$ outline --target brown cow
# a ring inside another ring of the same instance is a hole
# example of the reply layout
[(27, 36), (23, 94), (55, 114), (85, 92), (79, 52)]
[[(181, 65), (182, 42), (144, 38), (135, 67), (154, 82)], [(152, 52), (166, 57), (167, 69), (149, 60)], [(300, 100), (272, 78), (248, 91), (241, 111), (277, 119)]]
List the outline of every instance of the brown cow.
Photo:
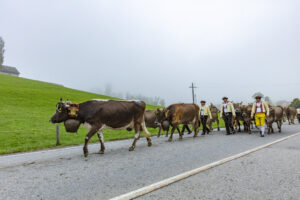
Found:
[(218, 131), (220, 131), (219, 123), (219, 119), (218, 114), (220, 112), (219, 110), (215, 105), (211, 104), (210, 106), (210, 110), (212, 115), (212, 119), (209, 118), (208, 122), (207, 123), (209, 126), (211, 131), (213, 130), (212, 123), (215, 122), (216, 122), (218, 127)]
[(272, 125), (274, 122), (277, 123), (278, 129), (280, 133), (281, 131), (282, 122), (283, 114), (284, 110), (283, 107), (279, 106), (270, 106), (270, 111), (269, 116), (266, 116), (266, 120), (268, 129), (268, 133), (274, 133), (274, 129), (273, 129)]
[(292, 124), (294, 124), (294, 120), (297, 114), (297, 112), (296, 108), (290, 106), (285, 109), (285, 113), (289, 123), (289, 125)]
[(247, 131), (250, 135), (251, 133), (251, 129), (252, 121), (251, 117), (252, 105), (241, 105), (240, 108), (241, 112), (241, 116), (243, 123), (245, 133)]
[(157, 115), (156, 117), (156, 111), (154, 110), (146, 110), (144, 114), (145, 121), (146, 125), (146, 127), (153, 128), (159, 128), (158, 134), (157, 137), (160, 137), (161, 133), (161, 129), (165, 130), (166, 132), (167, 130), (167, 135), (169, 130), (169, 125), (165, 126), (162, 125), (164, 124), (158, 125), (155, 123)]
[[(168, 137), (168, 134), (170, 125), (168, 121), (165, 121), (159, 125), (156, 123), (155, 123), (157, 116), (157, 110), (146, 110), (144, 115), (145, 117), (145, 119), (146, 127), (153, 128), (159, 128), (159, 131), (157, 137), (160, 137), (161, 133), (161, 129), (165, 131), (166, 131), (166, 135), (164, 136)], [(188, 130), (188, 134), (192, 133), (191, 132), (190, 128), (186, 125), (184, 125), (182, 131), (181, 131), (183, 134), (186, 128)], [(164, 109), (160, 109), (161, 111)]]
[(193, 126), (194, 130), (194, 137), (196, 137), (198, 133), (198, 128), (200, 125), (199, 110), (199, 106), (195, 104), (188, 104), (181, 103), (177, 104), (173, 104), (171, 105), (167, 108), (162, 111), (158, 110), (157, 111), (157, 119), (156, 123), (160, 124), (164, 122), (165, 121), (169, 121), (169, 122), (172, 127), (171, 134), (169, 140), (170, 141), (172, 141), (174, 131), (177, 129), (179, 133), (179, 139), (182, 139), (182, 133), (179, 129), (179, 125), (181, 124), (186, 125), (186, 126), (190, 124)]
[(238, 132), (242, 132), (241, 131), (240, 125), (241, 127), (240, 121), (242, 120), (241, 109), (242, 102), (240, 103), (233, 103), (234, 108), (235, 110), (236, 116), (233, 120), (233, 125)]
[(142, 129), (146, 136), (148, 142), (148, 146), (152, 146), (150, 136), (151, 136), (146, 127), (144, 119), (144, 115), (146, 104), (141, 101), (122, 101), (110, 100), (106, 101), (98, 100), (90, 100), (76, 105), (61, 101), (57, 105), (56, 112), (49, 121), (55, 123), (66, 122), (71, 119), (72, 120), (77, 121), (79, 125), (83, 124), (85, 128), (89, 131), (85, 138), (85, 143), (83, 149), (85, 158), (88, 154), (88, 147), (87, 149), (88, 142), (93, 135), (97, 132), (100, 142), (101, 146), (100, 153), (103, 154), (105, 149), (102, 130), (105, 129), (120, 129), (135, 130), (135, 137), (131, 147), (129, 148), (129, 152), (135, 149), (136, 143), (140, 136), (140, 130)]

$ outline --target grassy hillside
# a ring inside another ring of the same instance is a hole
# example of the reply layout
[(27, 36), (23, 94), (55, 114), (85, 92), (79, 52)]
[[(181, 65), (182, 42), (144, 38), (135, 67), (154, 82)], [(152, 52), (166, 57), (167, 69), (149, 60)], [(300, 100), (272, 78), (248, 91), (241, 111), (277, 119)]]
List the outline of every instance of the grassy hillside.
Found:
[[(60, 97), (71, 100), (73, 102), (81, 102), (92, 99), (113, 99), (110, 97), (67, 88), (60, 86), (43, 82), (0, 74), (0, 154), (16, 152), (27, 151), (44, 148), (55, 147), (56, 143), (56, 138), (55, 125), (49, 123), (50, 117), (54, 114), (56, 107), (55, 107)], [(79, 144), (83, 143), (84, 135), (88, 132), (81, 127), (77, 134), (66, 133), (62, 123), (61, 125), (61, 146)], [(106, 141), (133, 137), (133, 132), (104, 130), (104, 136)], [(147, 105), (147, 109), (155, 109), (155, 106)], [(98, 137), (93, 137), (90, 141), (98, 141)]]

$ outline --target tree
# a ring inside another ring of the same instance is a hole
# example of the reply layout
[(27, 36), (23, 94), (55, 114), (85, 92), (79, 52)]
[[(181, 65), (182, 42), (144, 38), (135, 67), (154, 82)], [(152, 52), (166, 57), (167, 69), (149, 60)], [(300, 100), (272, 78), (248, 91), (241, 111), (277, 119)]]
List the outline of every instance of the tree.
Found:
[(297, 108), (300, 108), (300, 99), (299, 98), (295, 98), (291, 103), (290, 106)]
[(105, 89), (104, 94), (108, 96), (111, 96), (112, 94), (112, 85), (108, 83), (108, 84), (105, 85)]
[(0, 68), (1, 68), (4, 61), (4, 53), (5, 51), (4, 46), (5, 44), (3, 39), (2, 38), (1, 36), (0, 39)]
[(256, 96), (261, 96), (263, 99), (264, 95), (260, 92), (257, 92), (255, 93), (251, 96), (255, 99)]
[(165, 106), (165, 100), (164, 99), (160, 99), (160, 103), (159, 101), (160, 106), (166, 107)]
[(273, 105), (271, 98), (269, 96), (265, 96), (264, 99), (267, 103), (268, 102), (269, 105)]

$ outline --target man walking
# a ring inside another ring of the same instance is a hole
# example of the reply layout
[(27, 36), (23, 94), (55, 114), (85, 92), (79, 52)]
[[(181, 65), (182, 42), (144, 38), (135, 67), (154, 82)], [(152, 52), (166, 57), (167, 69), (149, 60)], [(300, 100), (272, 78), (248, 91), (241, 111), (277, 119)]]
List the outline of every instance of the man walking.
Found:
[(235, 133), (232, 122), (233, 116), (235, 119), (236, 115), (235, 110), (232, 103), (230, 102), (228, 102), (228, 97), (223, 97), (223, 102), (221, 106), (221, 110), (220, 117), (224, 119), (225, 124), (226, 128), (226, 135), (233, 134)]
[(262, 101), (261, 98), (263, 97), (259, 96), (256, 96), (256, 102), (254, 102), (252, 107), (251, 118), (253, 118), (255, 114), (255, 120), (256, 126), (260, 129), (260, 133), (261, 137), (264, 137), (265, 125), (265, 121), (266, 115), (269, 116), (269, 107), (266, 102)]
[(210, 109), (206, 104), (206, 101), (202, 100), (201, 102), (200, 109), (200, 117), (203, 128), (203, 131), (201, 135), (205, 135), (207, 133), (208, 135), (210, 131), (206, 124), (207, 122), (208, 117), (210, 117), (211, 120), (212, 118), (212, 117)]

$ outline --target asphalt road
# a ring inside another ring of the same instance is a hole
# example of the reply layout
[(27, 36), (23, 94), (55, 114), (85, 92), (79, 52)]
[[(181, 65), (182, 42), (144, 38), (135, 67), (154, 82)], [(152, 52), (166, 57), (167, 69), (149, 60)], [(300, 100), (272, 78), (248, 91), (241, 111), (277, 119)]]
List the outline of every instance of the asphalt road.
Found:
[(136, 199), (168, 199), (172, 200), (179, 199), (209, 199), (213, 200), (217, 199), (228, 200), (232, 199), (247, 200), (295, 200), (300, 200), (300, 136), (289, 139), (243, 157), (224, 164), (185, 179), (153, 192)]
[[(131, 144), (133, 140), (127, 140), (112, 142), (106, 142), (106, 151), (104, 155), (97, 154), (100, 144), (89, 145), (89, 151), (90, 153), (88, 158), (83, 158), (82, 146), (53, 150), (11, 155), (7, 156), (0, 156), (0, 199), (25, 199), (108, 199), (151, 184), (159, 181), (224, 158), (270, 142), (280, 138), (300, 131), (300, 125), (283, 125), (283, 133), (277, 133), (261, 138), (257, 132), (253, 134), (242, 133), (226, 136), (224, 131), (219, 132), (215, 132), (209, 135), (192, 138), (192, 135), (185, 134), (182, 141), (178, 141), (178, 135), (175, 135), (173, 143), (167, 142), (167, 138), (163, 136), (160, 138), (152, 137), (152, 147), (147, 147), (147, 143), (145, 138), (140, 139), (137, 144), (135, 151), (129, 153), (128, 148)], [(239, 178), (239, 173), (235, 174), (235, 170), (222, 176), (225, 179), (229, 181), (235, 177)], [(154, 199), (160, 198), (160, 193), (154, 192), (148, 195), (159, 195), (157, 196), (150, 196)], [(279, 151), (268, 152), (273, 155), (277, 155)], [(178, 184), (176, 183), (163, 189), (162, 191)], [(180, 191), (187, 189), (185, 185)], [(187, 195), (182, 193), (184, 199)], [(192, 193), (196, 191), (191, 188)], [(168, 195), (162, 197), (167, 199)], [(254, 154), (260, 154), (260, 151)], [(194, 177), (186, 179), (187, 181)], [(197, 199), (198, 196), (192, 196)], [(219, 167), (228, 165), (226, 164)]]

